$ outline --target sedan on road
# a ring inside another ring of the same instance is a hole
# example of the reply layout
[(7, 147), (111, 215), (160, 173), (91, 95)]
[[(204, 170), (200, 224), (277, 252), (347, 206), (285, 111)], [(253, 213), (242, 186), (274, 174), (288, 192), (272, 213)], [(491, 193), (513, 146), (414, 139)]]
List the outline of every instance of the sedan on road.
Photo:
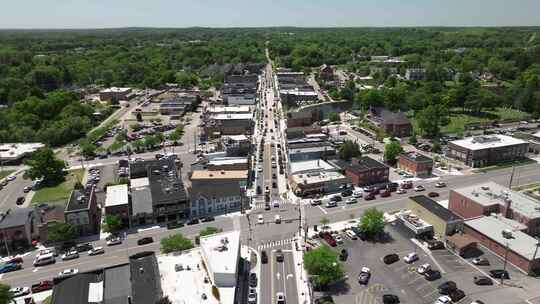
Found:
[(360, 285), (361, 284), (367, 285), (371, 276), (371, 274), (370, 269), (366, 267), (362, 267), (361, 271), (358, 277), (358, 281)]
[(435, 185), (436, 188), (442, 188), (446, 186), (447, 185), (443, 182), (437, 182)]
[(414, 190), (414, 191), (418, 192), (426, 190), (425, 189), (425, 187), (421, 185), (419, 185), (415, 187)]
[(279, 250), (276, 250), (276, 261), (279, 262), (283, 262), (284, 260), (284, 255), (281, 249), (277, 249)]
[(122, 243), (122, 239), (119, 237), (115, 237), (110, 239), (106, 241), (107, 246), (112, 246), (117, 245)]
[(72, 276), (78, 273), (79, 271), (80, 270), (73, 268), (75, 269), (67, 269), (60, 272), (59, 272), (58, 276), (61, 277), (65, 277)]
[(91, 256), (95, 255), (104, 254), (105, 252), (104, 248), (102, 247), (96, 247), (88, 251), (88, 254)]
[(31, 290), (30, 289), (29, 287), (14, 287), (16, 288), (11, 288), (10, 291), (13, 296), (14, 297), (18, 297), (29, 294)]
[(254, 273), (250, 273), (249, 278), (249, 286), (254, 288), (257, 287), (258, 283), (257, 275)]
[(285, 301), (285, 296), (283, 292), (280, 292), (276, 293), (276, 304), (283, 304), (287, 303)]
[(138, 245), (143, 245), (153, 243), (153, 238), (151, 237), (146, 237), (139, 239), (137, 242)]
[(70, 260), (74, 259), (79, 258), (79, 254), (76, 250), (72, 249), (61, 256), (62, 260)]

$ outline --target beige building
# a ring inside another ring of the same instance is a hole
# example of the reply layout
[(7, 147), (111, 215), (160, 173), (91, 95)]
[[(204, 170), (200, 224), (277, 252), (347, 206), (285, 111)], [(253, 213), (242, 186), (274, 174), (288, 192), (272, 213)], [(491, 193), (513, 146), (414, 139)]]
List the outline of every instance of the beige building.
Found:
[(452, 212), (435, 201), (424, 195), (419, 195), (417, 196), (409, 197), (409, 201), (407, 203), (407, 209), (408, 209), (422, 220), (432, 225), (433, 229), (434, 235), (440, 239), (444, 239), (448, 235), (452, 234), (461, 228), (463, 222), (461, 218), (456, 215)]

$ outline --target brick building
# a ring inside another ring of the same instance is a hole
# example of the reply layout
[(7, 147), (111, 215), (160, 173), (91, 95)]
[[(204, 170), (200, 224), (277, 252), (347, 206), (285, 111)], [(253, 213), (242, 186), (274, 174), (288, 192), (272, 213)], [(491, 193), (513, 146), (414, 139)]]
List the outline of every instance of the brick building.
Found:
[(105, 215), (108, 216), (108, 215), (117, 216), (122, 222), (125, 227), (130, 227), (130, 219), (131, 215), (130, 212), (129, 193), (127, 184), (122, 184), (120, 185), (115, 185), (107, 187), (106, 197), (104, 205), (105, 209)]
[(398, 157), (398, 168), (418, 177), (428, 177), (432, 175), (433, 161), (432, 159), (422, 154), (415, 152), (408, 152), (406, 153), (401, 153)]
[(412, 125), (410, 121), (406, 116), (405, 112), (393, 112), (381, 107), (371, 107), (368, 116), (373, 123), (380, 128), (387, 134), (391, 136), (399, 137), (403, 137), (410, 136), (412, 132)]
[(363, 186), (380, 183), (389, 182), (389, 167), (384, 164), (369, 157), (362, 157), (360, 158), (353, 158), (349, 163), (341, 160), (333, 160), (331, 162), (343, 170), (345, 175), (350, 179), (353, 185), (359, 186)]
[(80, 235), (91, 235), (99, 232), (101, 214), (98, 208), (95, 191), (95, 186), (90, 186), (83, 190), (73, 190), (71, 194), (68, 202), (64, 211), (65, 221), (67, 223), (78, 227)]
[(526, 227), (523, 231), (533, 236), (540, 236), (540, 202), (537, 201), (523, 194), (511, 190), (493, 182), (488, 182), (482, 184), (456, 189), (450, 191), (448, 208), (461, 217), (465, 219), (469, 219), (492, 214), (500, 214), (502, 217), (513, 220), (522, 224)]

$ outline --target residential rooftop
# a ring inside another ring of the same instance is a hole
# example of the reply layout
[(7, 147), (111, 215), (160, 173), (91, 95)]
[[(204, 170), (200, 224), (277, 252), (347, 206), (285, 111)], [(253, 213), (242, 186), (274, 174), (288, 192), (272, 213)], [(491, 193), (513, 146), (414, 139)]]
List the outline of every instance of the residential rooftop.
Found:
[(119, 185), (107, 186), (107, 190), (105, 202), (105, 207), (110, 207), (120, 205), (127, 205), (129, 201), (128, 200), (128, 185), (127, 184), (123, 184)]
[(452, 141), (450, 143), (473, 151), (487, 149), (503, 147), (516, 145), (523, 144), (527, 144), (526, 141), (509, 136), (505, 135), (495, 134), (497, 135), (490, 135), (478, 136), (470, 137), (458, 140)]
[(194, 170), (191, 176), (191, 180), (202, 179), (214, 179), (212, 180), (219, 179), (247, 179), (248, 175), (248, 170), (221, 170), (217, 171), (203, 170)]
[(459, 217), (451, 211), (439, 204), (435, 201), (428, 197), (424, 195), (419, 195), (417, 196), (413, 196), (409, 198), (424, 208), (437, 216), (447, 222), (457, 221), (461, 219)]
[[(514, 252), (527, 259), (532, 260), (534, 256), (536, 245), (538, 241), (534, 238), (523, 232), (514, 230), (514, 227), (494, 216), (482, 216), (482, 217), (471, 219), (463, 222), (468, 226), (500, 244), (504, 246), (508, 243), (509, 249)], [(504, 230), (512, 232), (512, 238), (505, 238), (502, 233)], [(540, 258), (537, 254), (536, 258)]]
[(491, 181), (488, 182), (451, 190), (457, 193), (484, 206), (501, 205), (505, 205), (508, 199), (511, 204), (511, 208), (516, 211), (531, 218), (535, 218), (540, 217), (540, 202), (524, 194), (511, 190), (508, 188)]

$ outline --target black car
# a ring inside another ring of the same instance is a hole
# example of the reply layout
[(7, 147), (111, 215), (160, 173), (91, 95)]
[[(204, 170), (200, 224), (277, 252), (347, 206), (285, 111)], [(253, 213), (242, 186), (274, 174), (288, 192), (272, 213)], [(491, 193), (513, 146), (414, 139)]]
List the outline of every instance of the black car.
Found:
[(203, 217), (201, 220), (201, 222), (210, 222), (215, 220), (216, 219), (212, 216), (206, 216), (208, 217)]
[(340, 253), (339, 258), (342, 261), (346, 261), (348, 257), (348, 253), (346, 249), (342, 249)]
[(342, 197), (340, 195), (336, 195), (332, 197), (331, 196), (330, 201), (334, 202), (338, 202), (342, 201)]
[(257, 287), (258, 282), (257, 275), (254, 273), (250, 273), (249, 278), (249, 286), (254, 288)]
[(453, 304), (458, 302), (465, 297), (465, 292), (460, 289), (456, 289), (452, 291), (447, 295), (452, 299)]
[(475, 276), (473, 279), (474, 283), (477, 285), (493, 285), (493, 281), (489, 277), (483, 276)]
[(446, 281), (438, 286), (438, 290), (440, 294), (447, 295), (451, 292), (457, 289), (457, 286), (455, 282), (451, 281)]
[(173, 229), (180, 228), (184, 226), (184, 224), (179, 222), (174, 221), (172, 222), (168, 222), (167, 225), (167, 229)]
[(75, 250), (78, 252), (86, 252), (94, 248), (93, 247), (90, 243), (85, 243), (83, 244), (78, 244), (75, 246)]
[(351, 229), (358, 237), (359, 238), (363, 241), (367, 240), (367, 235), (364, 231), (357, 227), (352, 227)]
[(194, 218), (187, 222), (187, 225), (192, 225), (199, 224), (199, 219)]
[(509, 279), (509, 275), (507, 271), (505, 270), (500, 269), (496, 269), (494, 270), (490, 270), (489, 273), (491, 277), (499, 279)]
[(396, 295), (390, 294), (386, 294), (382, 296), (382, 298), (383, 304), (393, 304), (400, 303), (399, 297)]
[(389, 254), (383, 257), (383, 262), (388, 265), (388, 264), (392, 264), (398, 261), (399, 260), (399, 256), (396, 254)]
[(138, 240), (137, 239), (137, 244), (139, 245), (143, 245), (153, 243), (153, 238), (151, 237), (146, 237), (142, 238)]
[(436, 270), (434, 270), (430, 269), (423, 274), (426, 280), (431, 281), (433, 281), (437, 279), (441, 278), (441, 274), (440, 271)]
[(277, 188), (277, 186), (276, 182), (272, 182), (272, 188)]
[(358, 281), (360, 285), (361, 284), (367, 285), (369, 281), (371, 275), (370, 272), (361, 272), (358, 277)]
[(260, 186), (257, 186), (256, 191), (258, 195), (262, 194), (262, 190)]
[(16, 201), (16, 205), (22, 205), (25, 201), (25, 197), (18, 197)]
[(263, 250), (261, 253), (261, 260), (262, 264), (264, 264), (268, 263), (268, 256), (266, 252), (266, 251)]
[(276, 261), (279, 262), (283, 262), (284, 260), (284, 255), (281, 249), (278, 249), (276, 252)]
[(347, 197), (352, 195), (353, 193), (353, 191), (349, 189), (349, 190), (342, 191), (341, 194), (342, 197)]
[(433, 250), (444, 249), (444, 243), (441, 241), (432, 241), (428, 243), (428, 249)]
[(270, 204), (265, 204), (265, 210), (271, 210), (271, 208)]

